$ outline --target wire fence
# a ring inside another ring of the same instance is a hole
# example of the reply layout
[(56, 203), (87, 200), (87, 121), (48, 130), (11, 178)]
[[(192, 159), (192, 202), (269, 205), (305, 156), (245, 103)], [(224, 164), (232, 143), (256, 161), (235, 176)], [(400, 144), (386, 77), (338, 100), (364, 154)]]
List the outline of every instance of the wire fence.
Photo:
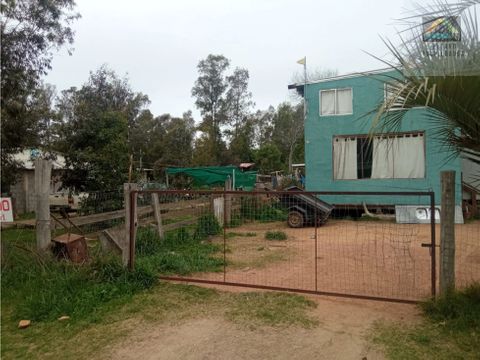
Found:
[[(342, 193), (303, 193), (304, 199), (291, 192), (224, 192), (177, 191), (138, 191), (137, 196), (138, 221), (136, 251), (139, 262), (152, 258), (166, 278), (171, 279), (241, 285), (247, 286), (390, 300), (414, 301), (430, 296), (436, 287), (439, 272), (432, 255), (440, 256), (438, 246), (434, 255), (431, 250), (432, 233), (440, 234), (440, 227), (428, 220), (421, 224), (411, 223), (408, 214), (395, 214), (392, 207), (386, 207), (388, 194), (376, 193), (377, 203), (367, 204), (368, 216), (358, 216), (365, 210), (356, 205), (345, 205), (332, 209), (320, 200), (330, 195), (343, 196)], [(456, 271), (457, 285), (461, 287), (480, 281), (480, 221), (472, 221), (466, 224), (456, 224)], [(430, 193), (408, 193), (400, 196), (407, 204), (416, 203), (430, 207)], [(159, 228), (151, 205), (153, 193), (158, 195), (161, 223)], [(151, 248), (151, 241), (159, 242), (159, 248)], [(143, 207), (149, 207), (152, 211), (142, 212)], [(363, 195), (350, 193), (349, 198)]]
[(62, 206), (51, 207), (52, 225), (53, 238), (66, 232), (73, 232), (85, 234), (90, 238), (96, 238), (98, 232), (103, 230), (121, 226), (125, 223), (124, 196), (123, 190), (114, 190), (110, 191), (96, 191), (86, 192), (70, 197), (70, 203), (66, 203)]

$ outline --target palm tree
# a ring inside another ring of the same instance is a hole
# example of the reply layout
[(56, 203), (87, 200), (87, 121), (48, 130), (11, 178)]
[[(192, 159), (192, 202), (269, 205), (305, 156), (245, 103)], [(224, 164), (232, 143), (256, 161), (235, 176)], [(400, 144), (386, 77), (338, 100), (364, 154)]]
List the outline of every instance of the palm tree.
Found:
[[(384, 41), (395, 60), (390, 62), (382, 60), (398, 72), (398, 76), (387, 76), (389, 95), (375, 110), (376, 115), (372, 124), (371, 133), (386, 132), (393, 131), (399, 127), (407, 111), (415, 107), (427, 107), (427, 119), (432, 123), (436, 137), (457, 155), (461, 155), (480, 164), (480, 46), (476, 13), (480, 0), (465, 0), (452, 4), (439, 0), (429, 7), (419, 7), (413, 15), (403, 19), (407, 24), (408, 39), (405, 40), (404, 31), (400, 32), (401, 46), (395, 47), (391, 41)], [(450, 26), (452, 22), (461, 20), (461, 41), (445, 44), (424, 41), (425, 29), (434, 22), (446, 22), (441, 26)], [(420, 17), (420, 25), (415, 25)]]

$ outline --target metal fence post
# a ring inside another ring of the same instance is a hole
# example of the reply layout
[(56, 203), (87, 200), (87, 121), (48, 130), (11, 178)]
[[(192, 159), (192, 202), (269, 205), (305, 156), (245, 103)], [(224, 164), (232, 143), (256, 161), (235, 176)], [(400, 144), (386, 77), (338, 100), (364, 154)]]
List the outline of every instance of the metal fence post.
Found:
[(50, 160), (38, 159), (35, 162), (35, 187), (36, 209), (36, 236), (37, 250), (44, 251), (50, 246), (51, 239), (50, 216), (49, 198), (51, 177), (52, 162)]
[(441, 219), (440, 270), (440, 293), (443, 294), (455, 288), (455, 227), (454, 223), (455, 219), (455, 171), (443, 171), (441, 175), (442, 196), (441, 201)]
[(430, 216), (431, 238), (430, 250), (431, 258), (431, 291), (432, 297), (436, 297), (436, 222), (435, 215), (436, 211), (435, 204), (435, 194), (433, 191), (430, 195)]

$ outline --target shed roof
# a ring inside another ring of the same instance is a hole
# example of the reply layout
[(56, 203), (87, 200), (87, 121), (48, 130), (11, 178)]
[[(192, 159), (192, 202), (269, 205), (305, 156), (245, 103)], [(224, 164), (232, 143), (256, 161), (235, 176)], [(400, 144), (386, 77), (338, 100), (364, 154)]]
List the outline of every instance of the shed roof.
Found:
[[(43, 151), (36, 149), (26, 149), (14, 155), (13, 159), (21, 164), (22, 168), (28, 170), (32, 170), (35, 168), (34, 163), (35, 159), (44, 155)], [(53, 165), (53, 169), (65, 169), (66, 165), (65, 158), (61, 155), (56, 154), (56, 159), (52, 160)]]

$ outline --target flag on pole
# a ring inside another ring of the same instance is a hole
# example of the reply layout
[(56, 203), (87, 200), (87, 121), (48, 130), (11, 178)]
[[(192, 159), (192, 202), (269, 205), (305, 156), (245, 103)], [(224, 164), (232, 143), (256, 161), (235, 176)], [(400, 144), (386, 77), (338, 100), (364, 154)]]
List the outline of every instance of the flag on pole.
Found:
[(304, 57), (296, 62), (299, 64), (304, 65), (306, 64), (306, 57)]

